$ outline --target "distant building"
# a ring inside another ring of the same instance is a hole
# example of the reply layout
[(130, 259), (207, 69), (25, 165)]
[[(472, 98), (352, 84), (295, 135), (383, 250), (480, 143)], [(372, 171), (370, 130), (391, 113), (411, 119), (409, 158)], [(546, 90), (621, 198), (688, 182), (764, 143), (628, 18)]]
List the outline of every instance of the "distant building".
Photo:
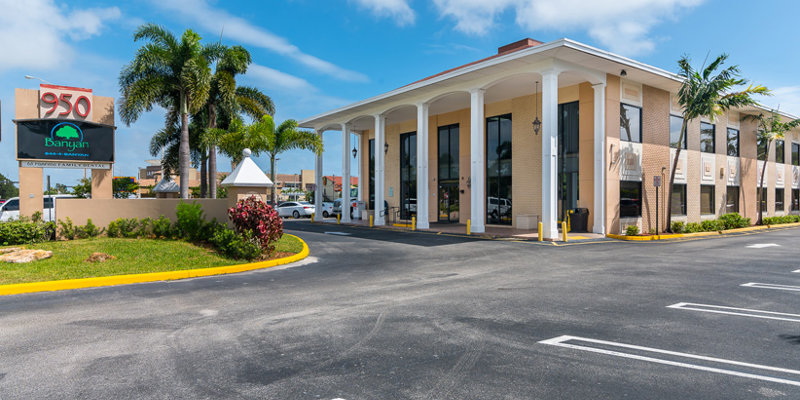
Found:
[[(164, 173), (160, 159), (152, 159), (150, 160), (145, 160), (146, 166), (143, 168), (139, 168), (138, 179), (140, 195), (144, 197), (150, 197), (151, 190), (162, 181)], [(195, 168), (189, 168), (189, 187), (200, 187), (200, 171)], [(169, 177), (168, 181), (174, 181), (175, 184), (180, 185), (180, 177), (176, 172), (178, 171), (173, 171), (173, 174)], [(217, 172), (217, 187), (220, 187), (219, 184), (230, 172)]]
[[(323, 176), (323, 201), (333, 201), (336, 199), (341, 197), (342, 187), (342, 176)], [(356, 196), (352, 195), (353, 188), (357, 191), (358, 183), (358, 177), (351, 177), (350, 188), (351, 190), (351, 197), (358, 197), (356, 191)]]

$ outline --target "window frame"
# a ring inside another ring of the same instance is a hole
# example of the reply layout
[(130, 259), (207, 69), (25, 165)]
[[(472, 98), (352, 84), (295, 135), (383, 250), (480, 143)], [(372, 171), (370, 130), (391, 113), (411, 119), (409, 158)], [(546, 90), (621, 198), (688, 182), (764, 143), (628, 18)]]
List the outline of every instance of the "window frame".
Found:
[[(643, 190), (643, 186), (641, 181), (634, 181), (620, 180), (620, 197), (619, 218), (640, 218), (642, 215), (642, 206)], [(628, 185), (636, 185), (636, 190), (638, 190), (638, 213), (635, 214), (631, 213), (627, 213), (623, 215), (623, 211), (622, 202), (623, 197), (622, 195), (623, 187)]]
[(791, 159), (792, 165), (799, 166), (800, 166), (800, 143), (792, 142), (791, 145)]
[[(775, 142), (775, 162), (780, 164), (784, 164), (785, 162), (785, 140), (783, 139), (776, 139)], [(780, 146), (780, 150), (779, 152), (779, 148)]]
[[(716, 129), (716, 124), (705, 122), (701, 121), (700, 126), (700, 151), (705, 153), (714, 154), (716, 153), (715, 133)], [(707, 131), (708, 129), (704, 129), (704, 125), (711, 126), (711, 151), (707, 151), (704, 147), (704, 131)]]
[[(632, 143), (643, 143), (643, 125), (642, 121), (643, 115), (642, 107), (626, 103), (620, 102), (620, 141)], [(622, 133), (624, 129), (621, 122), (622, 111), (626, 106), (632, 108), (636, 109), (638, 112), (638, 140), (628, 140), (624, 138)]]
[[(670, 123), (670, 135), (669, 144), (670, 148), (678, 148), (678, 146), (675, 146), (672, 139), (673, 130), (672, 127), (673, 118), (679, 119), (682, 127), (684, 118), (681, 116), (671, 114), (669, 115)], [(688, 149), (688, 123), (684, 130), (683, 137), (683, 144), (682, 149), (684, 150)], [(677, 129), (680, 130), (680, 128)]]
[(790, 211), (800, 211), (800, 189), (791, 188), (791, 202)]
[[(728, 185), (726, 188), (726, 207), (725, 209), (726, 213), (739, 213), (740, 209), (740, 198), (741, 194), (740, 190), (740, 186)], [(730, 200), (730, 191), (735, 187), (736, 194), (736, 198), (735, 207), (732, 209), (727, 205), (731, 203)]]
[[(677, 193), (680, 193), (681, 195), (678, 203), (680, 208), (679, 212), (675, 212), (675, 210), (672, 210), (672, 216), (687, 216), (687, 184), (675, 183), (669, 196), (673, 196)], [(673, 197), (672, 207), (675, 208), (676, 201)], [(681, 190), (675, 190), (679, 188)]]
[[(785, 188), (775, 188), (775, 200), (774, 198), (775, 206), (775, 210), (776, 212), (781, 211), (781, 212), (785, 211)], [(779, 205), (780, 203), (780, 207), (779, 209)]]
[[(700, 211), (701, 215), (716, 215), (715, 204), (715, 185), (704, 185), (706, 184), (700, 186)], [(704, 189), (710, 189), (711, 191), (710, 202), (708, 210), (705, 210), (704, 203), (704, 197), (703, 195)]]
[[(741, 133), (739, 129), (735, 128), (728, 127), (726, 133), (726, 142), (727, 146), (726, 147), (727, 155), (734, 157), (739, 157), (741, 148), (740, 147), (741, 143), (740, 138)], [(731, 132), (736, 132), (736, 139), (735, 154), (731, 154)]]

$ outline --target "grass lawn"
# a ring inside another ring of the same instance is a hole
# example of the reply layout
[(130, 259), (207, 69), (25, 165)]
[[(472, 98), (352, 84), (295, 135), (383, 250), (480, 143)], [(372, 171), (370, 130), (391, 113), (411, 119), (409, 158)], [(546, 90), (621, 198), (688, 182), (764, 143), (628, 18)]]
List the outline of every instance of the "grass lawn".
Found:
[[(245, 260), (234, 260), (223, 257), (213, 250), (196, 246), (188, 242), (173, 240), (139, 239), (101, 238), (50, 242), (21, 246), (26, 248), (49, 250), (53, 251), (53, 258), (24, 264), (0, 263), (0, 285), (7, 284), (93, 277), (179, 270), (214, 267), (245, 263)], [(292, 236), (284, 235), (276, 245), (276, 250), (272, 258), (283, 257), (298, 253), (303, 249), (302, 242)], [(84, 261), (94, 252), (100, 252), (112, 255), (117, 259), (94, 263)]]

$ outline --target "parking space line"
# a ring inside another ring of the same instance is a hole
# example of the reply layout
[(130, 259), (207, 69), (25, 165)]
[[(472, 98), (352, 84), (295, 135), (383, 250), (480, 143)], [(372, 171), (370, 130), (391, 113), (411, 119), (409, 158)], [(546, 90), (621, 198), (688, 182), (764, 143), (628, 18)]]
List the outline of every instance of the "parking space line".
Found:
[(740, 286), (744, 287), (748, 287), (768, 289), (782, 290), (793, 291), (800, 291), (800, 286), (787, 285), (764, 283), (750, 282), (740, 285)]
[(539, 341), (539, 343), (549, 345), (597, 353), (679, 367), (723, 374), (797, 386), (800, 386), (800, 381), (750, 373), (734, 370), (707, 366), (652, 357), (584, 345), (565, 343), (570, 341), (585, 342), (610, 347), (635, 350), (639, 352), (646, 352), (669, 355), (675, 357), (679, 357), (760, 370), (776, 372), (800, 376), (800, 371), (788, 369), (710, 357), (640, 346), (608, 341), (567, 335), (563, 335), (550, 339)]
[(682, 302), (667, 306), (667, 308), (705, 312), (733, 315), (757, 318), (795, 322), (800, 322), (800, 314), (795, 314), (758, 310), (732, 307), (693, 303)]
[(796, 269), (798, 270), (791, 271), (794, 273), (800, 273), (800, 269)]

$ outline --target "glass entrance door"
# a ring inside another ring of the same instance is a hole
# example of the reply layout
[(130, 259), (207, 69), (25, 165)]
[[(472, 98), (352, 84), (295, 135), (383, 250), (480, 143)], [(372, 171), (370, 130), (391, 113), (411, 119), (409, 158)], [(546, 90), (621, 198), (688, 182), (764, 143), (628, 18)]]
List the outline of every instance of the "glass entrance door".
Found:
[(566, 217), (567, 212), (577, 207), (579, 195), (579, 102), (573, 102), (558, 105), (558, 169), (559, 173), (558, 180), (558, 203), (560, 216), (563, 221)]
[(409, 220), (416, 215), (416, 149), (416, 132), (400, 134), (400, 219), (405, 220)]
[(439, 185), (438, 198), (438, 221), (444, 223), (459, 223), (459, 191), (457, 183), (446, 183)]

